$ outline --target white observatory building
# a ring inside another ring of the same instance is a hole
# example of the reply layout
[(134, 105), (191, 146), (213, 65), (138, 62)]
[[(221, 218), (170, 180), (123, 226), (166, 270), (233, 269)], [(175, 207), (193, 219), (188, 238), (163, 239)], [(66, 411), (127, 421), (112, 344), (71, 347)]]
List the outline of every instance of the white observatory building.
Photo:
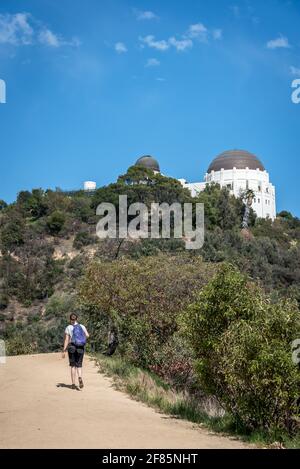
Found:
[(269, 175), (262, 163), (255, 155), (243, 150), (230, 150), (222, 153), (215, 158), (211, 163), (204, 177), (204, 182), (194, 183), (189, 183), (181, 178), (180, 181), (184, 187), (188, 188), (191, 192), (192, 196), (195, 196), (204, 189), (207, 184), (216, 183), (223, 187), (227, 187), (234, 196), (238, 197), (248, 189), (251, 189), (255, 195), (252, 206), (253, 209), (259, 218), (269, 218), (273, 220), (276, 218), (276, 206), (275, 187), (270, 181)]

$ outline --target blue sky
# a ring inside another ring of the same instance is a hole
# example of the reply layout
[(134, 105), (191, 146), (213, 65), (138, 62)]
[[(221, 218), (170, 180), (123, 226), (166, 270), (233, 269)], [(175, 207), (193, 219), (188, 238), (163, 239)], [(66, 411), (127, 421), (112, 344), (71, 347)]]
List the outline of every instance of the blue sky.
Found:
[(270, 173), (272, 182), (276, 185), (278, 210), (287, 209), (300, 217), (299, 194), (300, 152), (299, 148), (300, 106), (291, 102), (292, 80), (300, 77), (300, 0), (231, 0), (174, 0), (154, 1), (100, 0), (0, 0), (0, 79), (6, 80), (7, 102), (0, 105), (0, 197), (8, 201), (14, 200), (18, 191), (37, 187), (70, 189), (81, 188), (83, 180), (95, 180), (99, 186), (112, 182), (143, 154), (151, 154), (158, 158), (163, 174), (194, 181), (201, 181), (210, 162), (218, 153), (231, 148), (243, 148), (258, 155)]

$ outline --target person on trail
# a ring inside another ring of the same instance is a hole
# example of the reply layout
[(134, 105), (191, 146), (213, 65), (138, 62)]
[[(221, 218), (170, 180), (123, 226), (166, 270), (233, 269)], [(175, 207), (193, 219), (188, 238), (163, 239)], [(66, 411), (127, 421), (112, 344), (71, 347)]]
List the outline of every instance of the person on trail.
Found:
[(65, 358), (65, 352), (68, 351), (69, 361), (71, 371), (72, 389), (76, 389), (75, 381), (76, 379), (76, 372), (78, 376), (79, 388), (83, 388), (82, 369), (82, 365), (86, 342), (89, 335), (84, 325), (78, 323), (78, 317), (74, 312), (70, 316), (70, 325), (67, 326), (65, 330), (64, 346), (63, 349), (62, 358)]

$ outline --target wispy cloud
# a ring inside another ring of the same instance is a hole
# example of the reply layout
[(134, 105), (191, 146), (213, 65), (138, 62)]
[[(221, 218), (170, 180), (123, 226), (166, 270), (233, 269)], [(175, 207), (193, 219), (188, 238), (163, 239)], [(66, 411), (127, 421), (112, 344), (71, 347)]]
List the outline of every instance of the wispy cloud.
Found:
[(202, 23), (200, 22), (196, 23), (189, 26), (186, 36), (192, 39), (194, 39), (204, 43), (207, 43), (208, 41), (211, 37), (215, 40), (221, 40), (223, 36), (223, 32), (221, 28), (217, 28), (210, 30)]
[(32, 44), (33, 41), (34, 31), (29, 22), (30, 21), (30, 17), (29, 13), (18, 13), (13, 15), (9, 14), (0, 14), (0, 44), (23, 45), (27, 45)]
[(158, 16), (154, 13), (151, 11), (141, 11), (134, 9), (135, 17), (136, 15), (137, 20), (151, 20), (158, 19)]
[(126, 46), (123, 42), (117, 42), (115, 45), (115, 51), (120, 54), (125, 53), (128, 51), (128, 50)]
[(160, 65), (160, 61), (155, 58), (151, 58), (147, 60), (145, 67), (156, 67)]
[(59, 48), (57, 47), (68, 46), (78, 46), (81, 44), (77, 37), (72, 38), (70, 41), (67, 41), (50, 30), (46, 28), (42, 30), (41, 30), (38, 36), (38, 39), (40, 43), (50, 47)]
[(157, 77), (156, 80), (157, 81), (161, 82), (165, 82), (166, 80), (166, 79), (161, 77)]
[(213, 29), (212, 34), (212, 35), (215, 40), (219, 40), (222, 39), (223, 35), (223, 33), (222, 29)]
[(290, 66), (290, 73), (294, 76), (299, 76), (300, 78), (300, 66), (299, 68), (292, 66)]
[(174, 37), (170, 37), (172, 38), (169, 38), (169, 44), (173, 46), (178, 50), (176, 51), (183, 51), (193, 46), (193, 43), (191, 39), (184, 39), (178, 40)]
[(39, 43), (51, 47), (57, 48), (65, 45), (76, 46), (80, 45), (80, 41), (75, 37), (68, 41), (63, 38), (52, 31), (40, 22), (35, 19), (30, 13), (17, 13), (15, 14), (0, 14), (0, 44), (8, 44), (16, 46), (20, 46), (37, 44)]
[(171, 37), (167, 40), (155, 40), (155, 38), (153, 35), (149, 35), (145, 37), (140, 37), (139, 40), (144, 44), (148, 45), (148, 47), (153, 48), (160, 51), (167, 51), (171, 46), (173, 47), (178, 51), (183, 51), (193, 46), (193, 44), (192, 40), (188, 38), (176, 39), (175, 37)]
[(173, 47), (179, 52), (184, 51), (193, 47), (194, 41), (200, 41), (198, 42), (208, 43), (211, 36), (215, 40), (221, 40), (223, 36), (222, 29), (213, 29), (210, 31), (204, 24), (199, 22), (189, 26), (187, 32), (178, 38), (172, 36), (167, 39), (157, 40), (154, 35), (148, 35), (144, 37), (139, 37), (139, 41), (141, 42), (141, 47), (145, 47), (145, 45), (151, 48), (161, 51), (166, 51)]
[(59, 47), (60, 45), (60, 40), (57, 35), (54, 34), (51, 30), (48, 29), (42, 30), (39, 35), (39, 41), (43, 44), (47, 45), (51, 47)]
[(155, 40), (155, 36), (151, 35), (149, 35), (145, 37), (140, 37), (139, 40), (143, 43), (147, 45), (149, 46), (147, 47), (153, 48), (160, 51), (165, 51), (169, 49), (170, 45), (167, 40), (158, 40), (160, 41)]
[(189, 26), (188, 32), (188, 36), (191, 38), (196, 38), (203, 42), (206, 42), (208, 38), (208, 29), (201, 23), (197, 23)]
[(268, 49), (286, 48), (290, 48), (291, 47), (289, 43), (288, 38), (283, 36), (278, 37), (278, 38), (268, 41), (266, 46), (267, 46)]

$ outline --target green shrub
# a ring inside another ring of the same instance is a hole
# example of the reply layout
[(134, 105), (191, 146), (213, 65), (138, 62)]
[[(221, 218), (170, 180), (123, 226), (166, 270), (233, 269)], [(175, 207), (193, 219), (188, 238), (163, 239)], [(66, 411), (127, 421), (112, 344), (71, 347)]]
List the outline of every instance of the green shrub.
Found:
[(133, 258), (137, 259), (144, 256), (151, 256), (159, 254), (162, 252), (181, 252), (185, 250), (184, 240), (174, 238), (166, 239), (145, 239), (141, 239), (138, 243), (134, 243), (129, 251), (129, 255)]
[(1, 238), (2, 250), (7, 251), (5, 250), (13, 251), (16, 247), (20, 246), (24, 243), (25, 227), (24, 220), (18, 216), (12, 216), (3, 227), (1, 231)]
[(46, 306), (46, 317), (64, 317), (67, 313), (71, 313), (75, 307), (75, 301), (74, 296), (69, 295), (64, 293), (53, 294), (50, 298)]
[(246, 277), (242, 275), (230, 265), (224, 265), (215, 277), (199, 294), (196, 302), (191, 304), (181, 319), (184, 331), (194, 351), (196, 359), (195, 366), (203, 389), (212, 394), (234, 415), (236, 422), (249, 429), (262, 429), (271, 432), (285, 431), (292, 432), (294, 428), (295, 416), (300, 412), (296, 402), (299, 395), (300, 378), (298, 370), (292, 361), (291, 342), (300, 337), (300, 316), (296, 303), (286, 300), (274, 304), (256, 287), (249, 283)]
[(29, 324), (33, 324), (38, 323), (41, 319), (41, 315), (37, 313), (36, 314), (32, 314), (28, 315), (27, 319), (28, 323)]
[(19, 322), (12, 324), (8, 324), (5, 329), (1, 334), (1, 338), (5, 340), (8, 355), (13, 355), (33, 353), (43, 353), (60, 351), (62, 347), (65, 327), (67, 322), (65, 318), (55, 318), (55, 321), (48, 322), (42, 319), (37, 322), (36, 321), (23, 323)]
[(252, 430), (259, 428), (275, 434), (283, 430), (293, 433), (295, 427), (295, 418), (299, 412), (297, 404), (300, 382), (299, 373), (292, 360), (290, 344), (295, 332), (295, 324), (292, 318), (293, 308), (287, 304), (274, 305), (266, 305), (265, 315), (254, 321), (241, 320), (232, 325), (223, 336), (215, 352), (220, 358), (219, 370), (221, 384), (225, 383), (225, 391), (223, 397), (223, 401), (241, 423)]
[(48, 229), (51, 234), (56, 235), (61, 231), (66, 221), (66, 214), (60, 211), (54, 211), (47, 219), (47, 220), (46, 224)]
[(36, 352), (37, 348), (35, 344), (26, 339), (23, 335), (19, 333), (13, 336), (7, 340), (5, 341), (6, 351), (7, 356), (16, 355), (30, 354)]
[(86, 231), (82, 231), (76, 234), (74, 239), (73, 246), (76, 249), (80, 249), (84, 246), (90, 245), (90, 244), (94, 243), (95, 239)]
[(195, 372), (193, 366), (193, 352), (186, 339), (183, 335), (177, 332), (171, 336), (169, 340), (154, 352), (154, 364), (150, 366), (150, 369), (165, 380), (169, 382), (178, 389), (183, 389), (187, 390), (191, 393), (199, 393), (199, 389)]

